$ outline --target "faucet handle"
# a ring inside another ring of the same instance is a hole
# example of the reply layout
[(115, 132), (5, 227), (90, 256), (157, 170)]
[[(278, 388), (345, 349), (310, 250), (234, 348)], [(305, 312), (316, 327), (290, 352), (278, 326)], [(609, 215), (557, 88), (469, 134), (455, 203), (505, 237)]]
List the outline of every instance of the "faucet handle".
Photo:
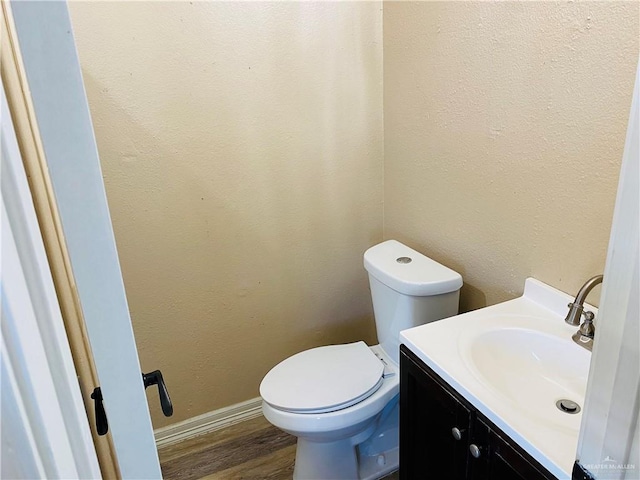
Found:
[(589, 338), (593, 338), (595, 333), (595, 326), (593, 325), (593, 321), (595, 317), (594, 313), (590, 311), (585, 311), (583, 315), (584, 315), (585, 319), (578, 331), (582, 335)]

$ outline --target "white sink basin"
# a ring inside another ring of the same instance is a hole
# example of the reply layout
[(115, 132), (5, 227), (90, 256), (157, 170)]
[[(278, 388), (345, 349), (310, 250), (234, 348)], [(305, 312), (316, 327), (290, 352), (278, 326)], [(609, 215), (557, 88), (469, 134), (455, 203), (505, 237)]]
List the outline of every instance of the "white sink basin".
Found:
[(556, 401), (567, 399), (582, 405), (589, 370), (590, 354), (587, 350), (578, 346), (568, 336), (559, 336), (536, 329), (545, 321), (534, 317), (523, 317), (499, 316), (495, 319), (504, 324), (499, 327), (494, 325), (486, 329), (480, 327), (466, 332), (460, 337), (459, 350), (468, 367), (485, 386), (527, 415), (535, 416), (539, 421), (564, 429), (568, 427), (565, 415), (556, 415)]
[[(401, 332), (401, 341), (473, 405), (558, 478), (570, 478), (575, 456), (582, 412), (570, 413), (560, 411), (555, 402), (565, 399), (583, 406), (591, 353), (573, 342), (571, 336), (578, 328), (567, 325), (563, 320), (571, 297), (534, 279), (527, 279), (523, 296), (517, 299)], [(588, 306), (596, 314), (598, 309)]]

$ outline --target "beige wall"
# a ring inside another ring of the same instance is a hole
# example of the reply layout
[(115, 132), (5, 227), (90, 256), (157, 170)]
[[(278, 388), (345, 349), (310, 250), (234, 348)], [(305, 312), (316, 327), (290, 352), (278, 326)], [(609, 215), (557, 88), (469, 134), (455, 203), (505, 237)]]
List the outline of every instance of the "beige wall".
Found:
[[(573, 294), (586, 279), (603, 271), (638, 55), (638, 2), (416, 2), (401, 2), (384, 4), (384, 109), (385, 149), (384, 238), (397, 238), (458, 270), (465, 279), (460, 306), (466, 311), (520, 295), (525, 277), (532, 276)], [(596, 301), (599, 290), (589, 298)]]
[(185, 2), (69, 3), (93, 119), (142, 368), (146, 371), (161, 368), (176, 408), (172, 419), (162, 417), (155, 392), (149, 394), (155, 428), (257, 396), (260, 379), (276, 363), (295, 352), (322, 344), (375, 339), (367, 280), (362, 264), (363, 250), (382, 239), (382, 12), (380, 3), (223, 3)]

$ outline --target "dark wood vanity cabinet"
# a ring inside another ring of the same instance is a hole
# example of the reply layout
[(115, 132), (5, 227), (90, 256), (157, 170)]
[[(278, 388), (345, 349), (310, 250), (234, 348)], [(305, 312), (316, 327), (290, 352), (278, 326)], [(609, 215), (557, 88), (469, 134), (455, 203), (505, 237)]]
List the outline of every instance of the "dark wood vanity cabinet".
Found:
[(400, 413), (400, 480), (443, 480), (447, 479), (500, 480), (525, 480), (554, 479), (555, 477), (525, 452), (463, 398), (408, 349), (401, 344)]

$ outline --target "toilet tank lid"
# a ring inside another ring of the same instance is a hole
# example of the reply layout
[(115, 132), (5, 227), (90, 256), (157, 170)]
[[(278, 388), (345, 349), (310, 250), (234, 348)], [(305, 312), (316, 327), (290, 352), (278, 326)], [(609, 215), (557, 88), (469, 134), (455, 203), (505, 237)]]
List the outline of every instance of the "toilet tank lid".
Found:
[(459, 290), (462, 286), (463, 282), (460, 274), (395, 240), (387, 240), (368, 249), (364, 255), (364, 267), (371, 275), (384, 284), (405, 295), (418, 296), (427, 296), (447, 293)]

